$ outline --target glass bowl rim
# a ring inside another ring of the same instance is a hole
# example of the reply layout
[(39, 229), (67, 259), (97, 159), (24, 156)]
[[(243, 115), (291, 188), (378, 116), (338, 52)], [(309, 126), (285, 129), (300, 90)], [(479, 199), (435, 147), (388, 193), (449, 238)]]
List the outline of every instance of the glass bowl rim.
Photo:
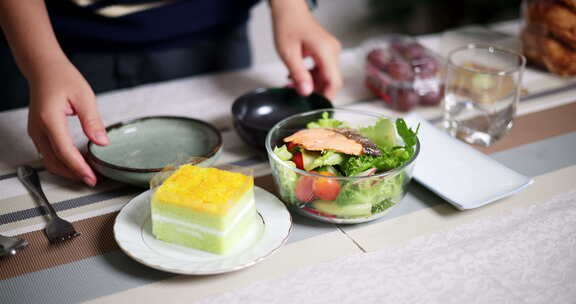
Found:
[(348, 180), (355, 181), (374, 178), (391, 176), (411, 165), (416, 159), (420, 151), (420, 142), (417, 136), (416, 139), (416, 144), (414, 153), (410, 159), (402, 165), (398, 167), (381, 173), (368, 176), (330, 176), (318, 174), (289, 166), (286, 162), (281, 160), (273, 151), (270, 143), (273, 131), (279, 129), (290, 120), (298, 117), (325, 112), (344, 112), (368, 116), (379, 119), (380, 118), (385, 118), (395, 120), (397, 119), (383, 115), (374, 114), (370, 112), (361, 110), (353, 110), (335, 107), (304, 112), (290, 116), (282, 120), (273, 126), (268, 133), (266, 137), (265, 145), (268, 157), (274, 159), (274, 161), (289, 169), (294, 171), (299, 174), (303, 175), (341, 180)]

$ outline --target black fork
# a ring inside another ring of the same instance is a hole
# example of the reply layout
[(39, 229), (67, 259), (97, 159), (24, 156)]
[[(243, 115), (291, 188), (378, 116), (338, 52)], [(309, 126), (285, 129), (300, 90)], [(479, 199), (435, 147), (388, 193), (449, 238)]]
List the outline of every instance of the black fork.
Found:
[(41, 187), (41, 184), (36, 170), (29, 166), (19, 166), (17, 169), (17, 174), (18, 178), (27, 189), (32, 196), (42, 207), (46, 212), (49, 217), (49, 221), (45, 229), (46, 236), (51, 243), (53, 243), (70, 239), (80, 235), (74, 228), (71, 223), (59, 217), (54, 209), (47, 199)]

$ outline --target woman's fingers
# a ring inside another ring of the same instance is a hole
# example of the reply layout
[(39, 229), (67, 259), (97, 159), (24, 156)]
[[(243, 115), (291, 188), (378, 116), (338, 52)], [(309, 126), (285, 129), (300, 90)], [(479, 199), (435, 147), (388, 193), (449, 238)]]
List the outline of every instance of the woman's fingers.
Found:
[(66, 116), (62, 113), (55, 112), (50, 114), (45, 113), (42, 117), (42, 122), (45, 127), (47, 136), (51, 147), (56, 156), (66, 167), (70, 169), (88, 185), (93, 186), (95, 185), (97, 180), (94, 173), (74, 144), (69, 134)]
[(320, 43), (317, 45), (313, 45), (312, 49), (312, 53), (315, 63), (315, 70), (312, 74), (315, 82), (321, 84), (315, 89), (330, 99), (334, 98), (342, 86), (342, 80), (339, 57), (341, 48), (339, 43), (336, 41), (331, 41), (329, 42)]
[(94, 94), (90, 91), (88, 91), (80, 95), (76, 95), (71, 102), (75, 112), (81, 123), (84, 132), (91, 141), (99, 145), (104, 146), (109, 144), (109, 140), (105, 129), (99, 114), (95, 100)]
[(310, 95), (314, 90), (312, 78), (311, 74), (305, 66), (302, 49), (299, 43), (292, 42), (283, 44), (279, 51), (280, 56), (289, 70), (290, 76), (298, 93), (304, 96)]
[(38, 151), (43, 157), (43, 163), (46, 169), (51, 172), (57, 175), (67, 178), (76, 180), (80, 179), (74, 173), (74, 172), (65, 166), (56, 156), (54, 152), (51, 147), (50, 143), (46, 136), (42, 133), (39, 134), (31, 135), (31, 137)]

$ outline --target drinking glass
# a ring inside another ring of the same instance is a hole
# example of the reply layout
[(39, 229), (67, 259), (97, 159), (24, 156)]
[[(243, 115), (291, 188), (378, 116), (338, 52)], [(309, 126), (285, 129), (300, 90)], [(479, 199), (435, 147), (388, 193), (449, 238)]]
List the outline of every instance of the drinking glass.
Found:
[(444, 97), (443, 108), (444, 112), (443, 123), (446, 130), (452, 135), (469, 143), (486, 146), (501, 138), (512, 126), (517, 107), (522, 76), (526, 60), (522, 55), (513, 51), (489, 45), (470, 44), (451, 51), (448, 56), (444, 73)]

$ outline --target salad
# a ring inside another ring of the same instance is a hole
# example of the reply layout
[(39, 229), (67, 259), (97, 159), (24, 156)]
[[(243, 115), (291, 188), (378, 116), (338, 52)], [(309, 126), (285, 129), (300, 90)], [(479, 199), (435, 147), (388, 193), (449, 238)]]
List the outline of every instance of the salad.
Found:
[[(334, 218), (353, 218), (366, 217), (383, 212), (399, 201), (405, 194), (404, 188), (410, 178), (403, 169), (393, 170), (411, 162), (416, 152), (418, 127), (414, 130), (408, 127), (403, 119), (392, 120), (382, 117), (373, 125), (354, 129), (345, 122), (331, 118), (329, 112), (323, 112), (321, 118), (307, 124), (306, 128), (282, 139), (280, 144), (275, 146), (273, 152), (283, 164), (272, 162), (276, 180), (281, 197), (290, 205), (303, 211), (323, 217)], [(293, 167), (313, 174), (300, 173)]]

